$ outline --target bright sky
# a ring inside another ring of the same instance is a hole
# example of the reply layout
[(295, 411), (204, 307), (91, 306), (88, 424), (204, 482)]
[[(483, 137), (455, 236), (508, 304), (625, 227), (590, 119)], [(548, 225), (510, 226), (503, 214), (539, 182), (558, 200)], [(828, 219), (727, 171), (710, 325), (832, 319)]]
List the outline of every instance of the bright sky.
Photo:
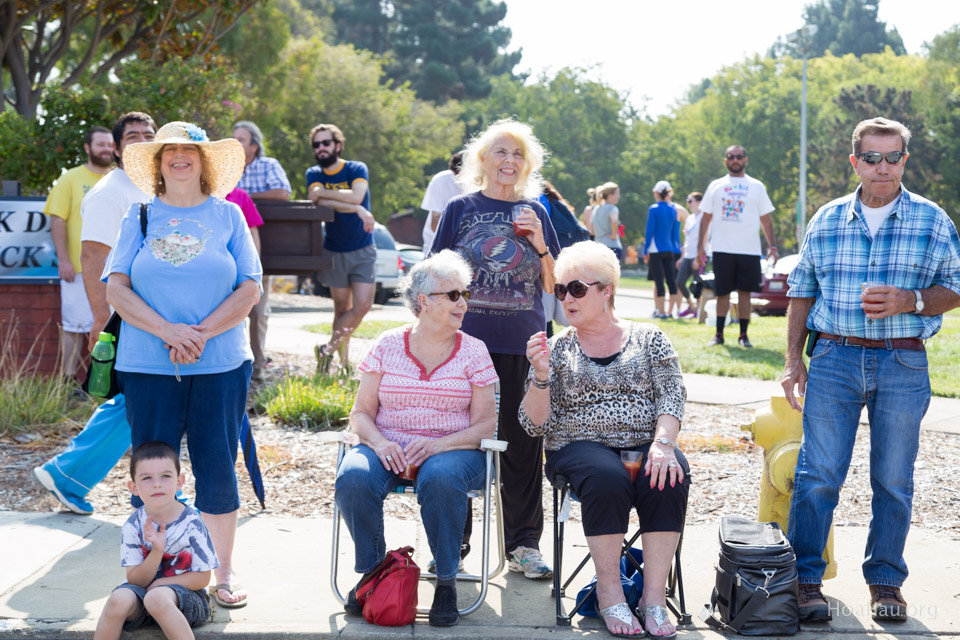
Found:
[[(651, 116), (663, 114), (695, 84), (725, 67), (755, 53), (764, 54), (777, 37), (802, 27), (802, 9), (815, 0), (738, 0), (732, 3), (708, 0), (506, 0), (508, 10), (505, 23), (512, 31), (511, 50), (523, 47), (523, 57), (517, 70), (530, 72), (555, 71), (566, 66), (600, 66), (598, 72), (605, 82), (620, 91), (630, 91), (631, 102), (640, 108), (644, 95), (650, 98), (647, 108)], [(960, 2), (940, 0), (879, 0), (879, 19), (898, 29), (908, 53), (920, 53), (923, 44), (960, 21)]]

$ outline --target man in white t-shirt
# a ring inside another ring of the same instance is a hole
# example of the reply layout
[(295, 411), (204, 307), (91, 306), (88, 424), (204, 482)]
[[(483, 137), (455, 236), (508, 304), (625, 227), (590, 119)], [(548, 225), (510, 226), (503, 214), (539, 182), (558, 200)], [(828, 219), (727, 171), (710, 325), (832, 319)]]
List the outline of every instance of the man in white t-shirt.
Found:
[(448, 201), (454, 197), (462, 194), (462, 189), (456, 179), (462, 165), (462, 152), (456, 152), (449, 161), (449, 169), (437, 173), (431, 180), (426, 190), (420, 207), (428, 212), (422, 234), (424, 252), (429, 253), (443, 211)]
[(710, 241), (713, 253), (714, 284), (717, 301), (717, 316), (716, 333), (709, 345), (724, 345), (723, 333), (730, 302), (730, 293), (735, 289), (738, 293), (740, 333), (738, 342), (742, 347), (752, 348), (747, 334), (751, 311), (751, 292), (760, 292), (762, 281), (760, 258), (762, 254), (759, 233), (761, 227), (768, 244), (767, 256), (774, 264), (779, 257), (772, 221), (769, 215), (774, 209), (762, 182), (744, 174), (748, 159), (742, 145), (732, 145), (725, 150), (725, 163), (728, 175), (713, 181), (708, 187), (701, 202), (702, 220), (700, 225), (698, 261), (705, 265), (706, 257), (705, 249), (708, 232), (714, 222)]
[[(135, 187), (123, 168), (122, 155), (127, 144), (153, 141), (156, 125), (150, 116), (141, 112), (131, 112), (120, 117), (113, 127), (114, 157), (118, 165), (86, 193), (81, 203), (81, 259), (83, 282), (94, 318), (89, 337), (91, 350), (112, 313), (106, 299), (106, 285), (100, 281), (107, 257), (117, 238), (122, 218), (133, 203), (147, 202), (153, 198)], [(81, 432), (71, 441), (66, 450), (33, 470), (35, 478), (67, 508), (75, 513), (87, 515), (93, 512), (93, 507), (86, 499), (87, 494), (116, 464), (130, 446), (131, 432), (126, 417), (124, 396), (120, 393), (98, 407)]]

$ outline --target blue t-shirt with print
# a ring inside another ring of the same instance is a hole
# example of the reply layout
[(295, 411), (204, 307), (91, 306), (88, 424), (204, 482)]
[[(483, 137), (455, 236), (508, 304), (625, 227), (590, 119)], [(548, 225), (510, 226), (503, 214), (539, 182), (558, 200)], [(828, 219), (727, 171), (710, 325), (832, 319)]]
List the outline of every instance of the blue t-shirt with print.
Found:
[(484, 342), (491, 353), (525, 354), (527, 340), (536, 332), (545, 330), (546, 320), (542, 303), (541, 261), (531, 242), (514, 234), (511, 211), (515, 205), (527, 205), (536, 212), (543, 227), (544, 239), (550, 254), (556, 257), (560, 250), (559, 242), (549, 216), (543, 206), (536, 199), (513, 202), (492, 199), (478, 192), (451, 198), (444, 211), (430, 253), (452, 249), (461, 255), (473, 269), (474, 279), (469, 288), (471, 295), (462, 325), (464, 332)]
[[(211, 196), (203, 204), (192, 207), (172, 207), (155, 198), (148, 204), (148, 223), (146, 237), (141, 235), (140, 204), (133, 204), (123, 218), (117, 242), (109, 257), (102, 278), (104, 282), (112, 272), (130, 276), (132, 288), (148, 305), (166, 320), (173, 323), (198, 324), (212, 312), (246, 279), (261, 283), (262, 267), (248, 227), (238, 205)], [(213, 374), (232, 370), (254, 358), (242, 323), (207, 341), (199, 359), (192, 364), (174, 366), (162, 339), (123, 321), (116, 363), (117, 371), (171, 375)]]
[[(351, 189), (359, 181), (366, 183), (368, 188), (360, 205), (370, 211), (369, 173), (366, 164), (358, 161), (341, 161), (341, 164), (325, 169), (317, 165), (306, 170), (306, 181), (308, 190), (317, 183), (327, 189)], [(336, 212), (334, 221), (325, 223), (325, 233), (324, 246), (326, 250), (343, 253), (356, 250), (373, 244), (373, 234), (364, 230), (363, 224), (357, 214)]]

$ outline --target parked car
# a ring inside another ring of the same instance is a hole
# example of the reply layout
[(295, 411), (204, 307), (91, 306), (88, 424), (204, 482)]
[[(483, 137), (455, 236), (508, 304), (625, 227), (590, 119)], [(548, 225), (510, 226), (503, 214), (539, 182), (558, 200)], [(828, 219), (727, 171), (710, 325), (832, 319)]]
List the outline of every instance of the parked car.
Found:
[(401, 269), (401, 274), (407, 274), (413, 266), (422, 261), (425, 257), (425, 253), (424, 249), (418, 246), (398, 243), (396, 248), (400, 251)]
[[(375, 270), (376, 290), (374, 301), (377, 304), (384, 304), (395, 295), (401, 272), (401, 253), (398, 249), (394, 239), (386, 227), (379, 223), (375, 223), (373, 234), (377, 254)], [(330, 298), (329, 288), (322, 283), (317, 273), (310, 276), (298, 276), (297, 289), (300, 294), (312, 294)]]
[(790, 273), (796, 266), (799, 258), (799, 254), (791, 254), (779, 259), (773, 267), (769, 266), (766, 261), (762, 259), (762, 291), (758, 293), (752, 293), (751, 299), (764, 302), (758, 304), (754, 304), (753, 309), (758, 315), (786, 315), (789, 300), (787, 293), (789, 287), (787, 280)]

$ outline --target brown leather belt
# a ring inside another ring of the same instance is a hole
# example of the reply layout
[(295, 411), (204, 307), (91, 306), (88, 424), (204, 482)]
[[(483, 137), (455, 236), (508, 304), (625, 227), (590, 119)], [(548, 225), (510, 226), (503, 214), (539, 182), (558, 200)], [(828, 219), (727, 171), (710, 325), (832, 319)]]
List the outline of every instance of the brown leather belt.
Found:
[(873, 348), (887, 349), (889, 341), (890, 349), (899, 349), (923, 351), (925, 348), (923, 340), (916, 338), (901, 338), (885, 340), (872, 340), (854, 337), (845, 337), (821, 333), (818, 339), (835, 341), (839, 344), (844, 345), (850, 345)]

